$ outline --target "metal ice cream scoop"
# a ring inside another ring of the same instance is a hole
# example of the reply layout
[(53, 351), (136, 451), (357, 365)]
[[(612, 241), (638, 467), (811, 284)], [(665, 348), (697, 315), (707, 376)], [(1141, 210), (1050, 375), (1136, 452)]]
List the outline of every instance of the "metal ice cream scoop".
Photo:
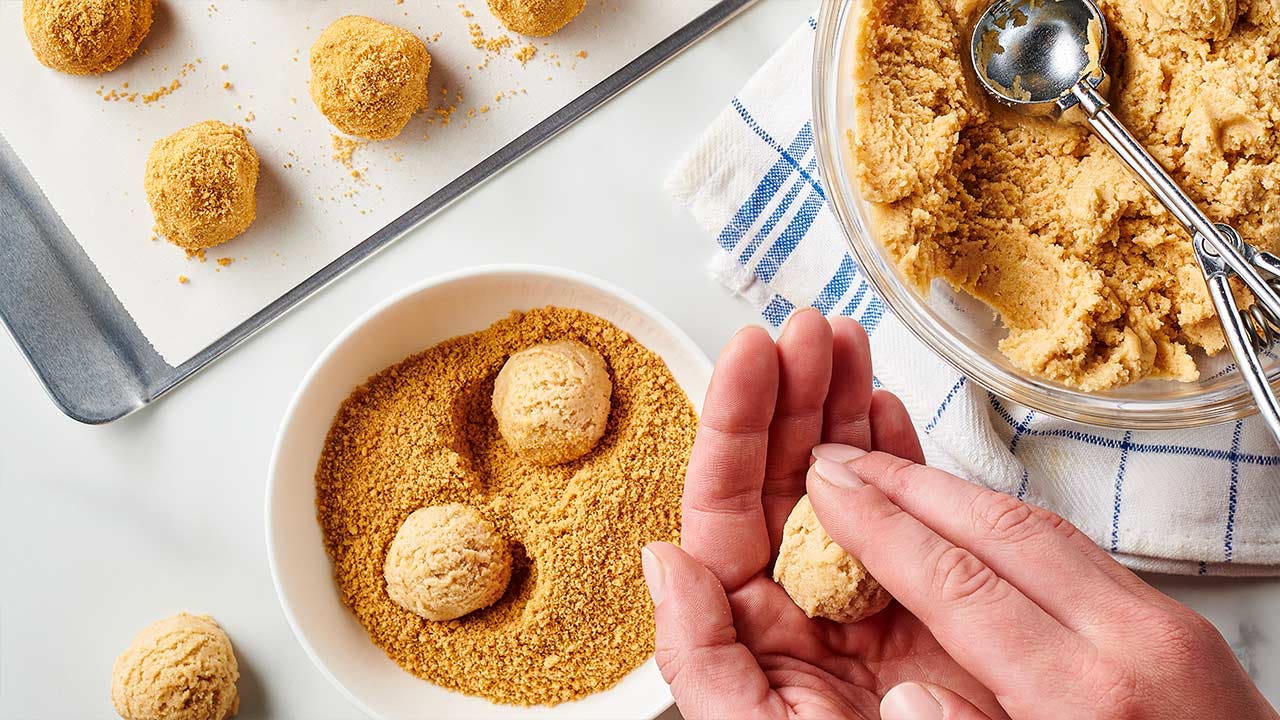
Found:
[[(971, 61), (980, 84), (1001, 103), (1025, 113), (1086, 123), (1099, 138), (1106, 142), (1192, 236), (1195, 252), (1236, 362), (1265, 420), (1280, 444), (1280, 403), (1264, 372), (1261, 355), (1280, 338), (1280, 257), (1245, 244), (1233, 227), (1212, 223), (1112, 113), (1104, 95), (1109, 79), (1103, 65), (1107, 49), (1107, 22), (1092, 0), (998, 0), (987, 9), (975, 26), (970, 43)], [(1255, 295), (1255, 305), (1242, 311), (1231, 290), (1229, 279), (1235, 276)]]

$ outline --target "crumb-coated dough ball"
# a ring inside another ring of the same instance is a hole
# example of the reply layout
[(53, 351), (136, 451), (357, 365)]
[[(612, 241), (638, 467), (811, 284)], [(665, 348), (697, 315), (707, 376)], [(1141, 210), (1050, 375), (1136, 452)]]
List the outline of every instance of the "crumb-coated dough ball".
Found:
[(431, 64), (431, 57), (422, 41), (411, 32), (367, 17), (351, 15), (340, 18), (327, 27), (312, 46), (310, 53), (311, 76), (309, 88), (312, 99), (323, 114), (341, 132), (371, 140), (388, 139), (397, 136), (415, 112), (427, 106), (428, 97), (427, 80)]
[(774, 579), (783, 587), (794, 602), (810, 617), (821, 617), (844, 623), (856, 622), (884, 609), (893, 599), (858, 560), (833, 541), (819, 523), (807, 494), (800, 499), (787, 519), (774, 571)]
[(548, 36), (558, 31), (575, 18), (584, 8), (586, 0), (487, 0), (490, 11), (507, 29), (520, 34), (532, 36)]
[(510, 580), (512, 561), (509, 545), (492, 524), (472, 508), (460, 503), (421, 508), (409, 515), (399, 528), (389, 548), (384, 565), (384, 573), (388, 594), (396, 604), (428, 620), (442, 621), (455, 619), (496, 602), (504, 593)]
[(23, 20), (26, 34), (36, 59), (46, 66), (65, 73), (83, 75), (104, 73), (114, 69), (134, 54), (150, 30), (153, 18), (154, 0), (23, 0)]
[(259, 158), (242, 128), (216, 121), (205, 121), (185, 128), (156, 142), (147, 161), (145, 177), (145, 189), (159, 232), (170, 242), (192, 252), (224, 243), (246, 230), (256, 217), (256, 185), (259, 173)]
[(182, 613), (156, 622), (141, 631), (114, 663), (111, 696), (116, 712), (126, 720), (226, 720), (238, 711), (239, 699), (236, 687), (239, 671), (231, 643), (225, 633), (211, 617)]
[(605, 363), (599, 352), (577, 341), (567, 340), (540, 344), (512, 355), (500, 371), (495, 381), (492, 404), (499, 431), (506, 442), (518, 455), (541, 465), (555, 465), (578, 459), (592, 450), (605, 432), (611, 405), (612, 383)]

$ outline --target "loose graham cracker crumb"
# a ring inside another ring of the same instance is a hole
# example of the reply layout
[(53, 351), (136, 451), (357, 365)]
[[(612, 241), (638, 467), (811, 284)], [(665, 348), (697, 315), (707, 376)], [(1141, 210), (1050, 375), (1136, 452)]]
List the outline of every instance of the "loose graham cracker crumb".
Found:
[(351, 169), (355, 152), (365, 145), (365, 141), (350, 138), (335, 134), (331, 134), (331, 139), (332, 147), (335, 151), (331, 157), (337, 161), (345, 168)]
[[(498, 702), (523, 705), (560, 703), (611, 687), (653, 653), (653, 613), (640, 568), (639, 549), (649, 541), (678, 539), (683, 478), (698, 419), (691, 405), (661, 359), (609, 322), (574, 309), (546, 308), (510, 315), (482, 332), (451, 339), (384, 370), (356, 389), (338, 410), (316, 472), (317, 514), (341, 597), (380, 648), (409, 672), (442, 686)], [(570, 464), (545, 468), (518, 459), (500, 438), (490, 407), (494, 377), (515, 351), (552, 339), (576, 339), (600, 351), (609, 366), (614, 388), (609, 425), (595, 452)], [(515, 557), (512, 580), (503, 598), (490, 607), (449, 622), (429, 622), (395, 605), (386, 593), (382, 567), (387, 549), (403, 519), (422, 506), (454, 502), (475, 506), (512, 543)]]

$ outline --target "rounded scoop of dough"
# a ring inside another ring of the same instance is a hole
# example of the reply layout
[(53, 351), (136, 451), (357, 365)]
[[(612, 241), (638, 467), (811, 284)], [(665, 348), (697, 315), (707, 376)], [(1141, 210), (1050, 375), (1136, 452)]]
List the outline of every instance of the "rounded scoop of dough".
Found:
[(65, 73), (80, 75), (105, 73), (118, 67), (135, 52), (152, 27), (154, 0), (23, 0), (23, 20), (26, 34), (36, 59), (46, 66)]
[(810, 617), (821, 617), (844, 623), (857, 622), (885, 608), (892, 598), (859, 561), (832, 540), (821, 526), (807, 495), (801, 498), (787, 519), (774, 571), (774, 579), (783, 587), (794, 602)]
[(507, 29), (520, 34), (532, 36), (549, 36), (564, 27), (582, 11), (585, 5), (585, 0), (487, 0), (490, 11)]
[(542, 465), (556, 465), (577, 459), (591, 451), (605, 432), (609, 415), (612, 384), (604, 360), (596, 350), (576, 341), (568, 340), (540, 344), (512, 355), (507, 361), (495, 380), (492, 405), (501, 435), (512, 449), (521, 456)]
[(259, 158), (242, 128), (215, 121), (205, 121), (183, 129), (156, 142), (148, 158), (144, 185), (158, 230), (172, 243), (193, 252), (223, 243), (242, 233), (256, 218), (256, 185), (259, 173)]
[(510, 549), (493, 525), (472, 508), (460, 503), (422, 508), (410, 514), (396, 533), (385, 558), (384, 571), (388, 594), (396, 604), (426, 619), (436, 621), (452, 620), (492, 604), (502, 596), (510, 580), (512, 561)]
[(239, 675), (238, 665), (229, 638), (212, 618), (182, 613), (153, 623), (139, 633), (114, 663), (111, 696), (116, 712), (126, 720), (224, 720), (237, 713), (239, 701), (236, 685)]
[(397, 136), (414, 113), (427, 106), (428, 97), (427, 81), (432, 59), (422, 40), (406, 30), (365, 17), (352, 15), (339, 18), (327, 27), (312, 46), (310, 53), (311, 75), (309, 89), (314, 103), (332, 124), (341, 132), (372, 140), (388, 139)]

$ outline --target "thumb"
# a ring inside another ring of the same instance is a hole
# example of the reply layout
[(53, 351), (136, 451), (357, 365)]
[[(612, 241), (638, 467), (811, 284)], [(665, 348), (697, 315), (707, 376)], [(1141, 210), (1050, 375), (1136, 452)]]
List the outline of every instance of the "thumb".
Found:
[(753, 654), (737, 640), (731, 609), (722, 585), (711, 572), (679, 548), (669, 543), (656, 542), (644, 547), (641, 552), (643, 574), (655, 606), (655, 659), (686, 720), (731, 717), (784, 717), (785, 709), (777, 696), (771, 693), (768, 681)]
[(906, 682), (895, 686), (883, 696), (880, 706), (881, 720), (990, 720), (989, 716), (982, 712), (960, 695), (944, 687), (924, 683)]

